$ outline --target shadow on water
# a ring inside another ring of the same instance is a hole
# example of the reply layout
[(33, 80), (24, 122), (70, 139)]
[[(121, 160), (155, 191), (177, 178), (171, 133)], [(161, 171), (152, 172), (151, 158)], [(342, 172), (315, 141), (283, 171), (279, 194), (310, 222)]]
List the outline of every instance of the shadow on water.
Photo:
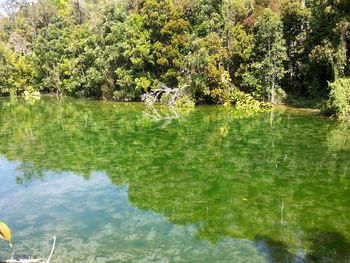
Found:
[(266, 255), (267, 258), (270, 262), (283, 263), (320, 262), (325, 263), (345, 263), (350, 262), (350, 242), (343, 237), (344, 236), (337, 232), (324, 231), (319, 229), (311, 229), (303, 240), (309, 244), (309, 248), (305, 255), (298, 255), (289, 251), (288, 245), (282, 242), (273, 239), (267, 236), (261, 236), (257, 235), (255, 238), (258, 249)]
[(267, 257), (270, 262), (283, 262), (287, 263), (296, 262), (302, 262), (302, 260), (301, 259), (297, 260), (298, 258), (297, 256), (289, 251), (288, 247), (285, 243), (278, 241), (266, 236), (262, 236), (258, 235), (255, 238), (257, 245), (258, 249), (262, 251)]
[(323, 231), (319, 229), (312, 229), (306, 239), (307, 242), (310, 242), (311, 246), (310, 245), (310, 250), (306, 257), (306, 262), (350, 262), (350, 242), (343, 237), (343, 235), (337, 232)]

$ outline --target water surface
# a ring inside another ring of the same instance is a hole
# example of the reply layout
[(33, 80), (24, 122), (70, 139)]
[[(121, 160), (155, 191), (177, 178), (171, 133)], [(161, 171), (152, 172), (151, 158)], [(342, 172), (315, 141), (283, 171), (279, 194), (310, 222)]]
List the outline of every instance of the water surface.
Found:
[[(198, 107), (194, 111), (177, 113), (160, 108), (156, 111), (148, 110), (141, 104), (129, 104), (82, 100), (46, 98), (36, 102), (0, 99), (0, 219), (12, 226), (16, 255), (46, 257), (51, 247), (50, 238), (54, 233), (59, 241), (52, 262), (350, 262), (350, 131), (348, 127), (323, 118), (312, 112), (285, 109), (251, 115), (237, 113), (227, 108), (210, 106)], [(9, 252), (4, 241), (0, 245), (1, 258), (7, 258)]]

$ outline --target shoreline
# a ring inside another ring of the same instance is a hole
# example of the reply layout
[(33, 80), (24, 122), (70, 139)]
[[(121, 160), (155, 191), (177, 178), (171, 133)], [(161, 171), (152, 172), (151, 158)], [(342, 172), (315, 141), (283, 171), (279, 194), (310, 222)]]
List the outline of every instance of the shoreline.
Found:
[[(144, 102), (140, 101), (125, 101), (109, 100), (101, 98), (95, 98), (91, 97), (81, 98), (70, 96), (62, 95), (64, 96), (58, 96), (55, 94), (44, 94), (38, 99), (31, 99), (34, 100), (39, 100), (42, 98), (54, 98), (58, 99), (67, 98), (77, 100), (82, 100), (97, 101), (114, 103), (133, 104), (144, 104)], [(277, 104), (272, 106), (272, 109), (286, 110), (285, 109), (289, 110), (309, 112), (320, 113), (320, 108), (308, 107), (301, 106), (301, 107), (291, 104), (287, 103), (285, 104)], [(203, 103), (205, 104), (196, 104), (195, 107), (210, 106), (221, 107), (236, 108), (233, 106), (226, 106), (222, 104), (207, 104)], [(21, 95), (18, 95), (14, 96), (0, 96), (0, 99), (20, 99), (27, 100)]]

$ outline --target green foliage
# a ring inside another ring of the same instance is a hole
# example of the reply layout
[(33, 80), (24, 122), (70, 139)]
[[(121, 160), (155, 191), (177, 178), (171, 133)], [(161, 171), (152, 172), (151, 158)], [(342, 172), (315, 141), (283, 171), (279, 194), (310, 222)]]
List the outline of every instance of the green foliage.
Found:
[(190, 95), (185, 95), (180, 98), (176, 100), (175, 106), (178, 108), (185, 109), (190, 109), (194, 108), (195, 104), (194, 100), (193, 99)]
[(308, 72), (307, 73), (308, 65), (308, 59), (307, 54), (308, 50), (308, 33), (310, 29), (309, 22), (311, 18), (311, 10), (302, 6), (302, 1), (285, 1), (282, 7), (284, 13), (282, 17), (284, 36), (286, 43), (288, 59), (286, 65), (288, 71), (283, 82), (283, 85), (289, 93), (293, 93), (295, 95), (304, 95), (309, 92), (308, 86), (310, 86)]
[(251, 112), (255, 112), (264, 111), (269, 109), (272, 108), (272, 104), (264, 102), (259, 101), (255, 99), (249, 94), (243, 92), (236, 89), (234, 89), (231, 94), (231, 103), (234, 105), (236, 109)]
[(15, 56), (11, 50), (10, 50), (2, 43), (0, 43), (0, 95), (7, 95), (15, 93), (14, 88), (14, 84), (13, 75)]
[(269, 103), (275, 104), (277, 102), (276, 97), (278, 82), (284, 77), (285, 71), (283, 62), (287, 60), (285, 41), (283, 37), (283, 25), (278, 15), (269, 9), (265, 9), (262, 14), (258, 19), (255, 25), (255, 38), (256, 42), (255, 49), (255, 59), (252, 65), (252, 69), (259, 72), (255, 72), (255, 78), (257, 78), (258, 85), (257, 94), (264, 98), (268, 98)]
[(350, 118), (350, 79), (348, 79), (342, 78), (344, 79), (339, 79), (329, 85), (331, 90), (330, 92), (329, 99), (322, 109), (325, 114), (342, 120), (349, 120)]
[(190, 86), (194, 89), (194, 92), (200, 101), (219, 103), (223, 104), (229, 100), (230, 84), (230, 77), (228, 72), (225, 68), (225, 62), (228, 57), (227, 50), (223, 47), (221, 39), (217, 33), (210, 33), (204, 38), (199, 38), (193, 42), (191, 48), (192, 52), (187, 56), (188, 66), (187, 70), (189, 75)]
[(7, 47), (5, 44), (0, 42), (0, 95), (16, 95), (20, 93), (30, 89), (34, 89), (34, 84), (35, 78), (37, 73), (33, 64), (30, 57), (21, 56)]
[(14, 10), (1, 20), (0, 47), (0, 95), (20, 94), (25, 92), (36, 91), (82, 97), (90, 97), (128, 101), (138, 101), (146, 93), (159, 88), (163, 84), (174, 89), (186, 85), (190, 85), (190, 95), (196, 103), (230, 104), (231, 85), (259, 101), (268, 101), (273, 104), (281, 103), (286, 95), (294, 97), (301, 96), (312, 99), (328, 95), (328, 83), (350, 75), (349, 44), (350, 18), (346, 1), (326, 1), (316, 0), (304, 1), (212, 0), (165, 0), (146, 0), (111, 2), (93, 2), (58, 0), (41, 0), (30, 4), (23, 2), (21, 8), (17, 10), (9, 1), (7, 10)]
[(150, 33), (148, 30), (144, 30), (144, 22), (141, 16), (136, 14), (132, 14), (125, 19), (125, 21), (111, 21), (111, 32), (107, 34), (107, 38), (110, 42), (107, 47), (109, 54), (106, 54), (107, 59), (110, 63), (111, 69), (114, 75), (116, 88), (122, 96), (118, 99), (127, 100), (133, 100), (139, 98), (143, 93), (147, 91), (150, 86), (154, 85), (156, 80), (153, 74), (148, 69), (153, 65), (151, 50)]
[(333, 75), (333, 77), (335, 80), (339, 78), (344, 76), (344, 72), (346, 64), (346, 51), (345, 49), (341, 44), (338, 49), (335, 49), (332, 44), (328, 41), (321, 41), (323, 42), (319, 45), (315, 46), (312, 50), (310, 54), (310, 58), (311, 62), (315, 62), (317, 64), (328, 66), (332, 69)]
[(41, 91), (46, 92), (52, 92), (60, 94), (64, 94), (82, 97), (99, 97), (102, 93), (101, 87), (106, 82), (104, 64), (97, 58), (102, 54), (101, 50), (97, 45), (97, 38), (90, 36), (90, 29), (86, 26), (75, 26), (63, 28), (59, 25), (51, 25), (47, 28), (41, 30), (40, 34), (34, 44), (34, 58), (39, 74), (39, 86)]

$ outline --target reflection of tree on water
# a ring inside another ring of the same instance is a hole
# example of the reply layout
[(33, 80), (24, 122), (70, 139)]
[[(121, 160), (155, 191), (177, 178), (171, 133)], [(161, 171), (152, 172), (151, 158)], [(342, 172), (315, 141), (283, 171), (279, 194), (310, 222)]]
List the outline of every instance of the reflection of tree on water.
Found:
[(259, 235), (254, 238), (256, 242), (257, 247), (266, 255), (270, 262), (277, 262), (275, 263), (284, 262), (302, 262), (301, 258), (294, 254), (289, 251), (289, 247), (284, 243), (265, 236), (259, 236)]
[(167, 121), (168, 123), (172, 121), (173, 120), (179, 119), (182, 117), (184, 117), (190, 113), (193, 109), (191, 108), (182, 108), (170, 106), (156, 105), (151, 104), (153, 105), (146, 105), (145, 109), (143, 110), (143, 114), (145, 118), (156, 121)]
[[(48, 103), (44, 100), (33, 105), (0, 103), (0, 152), (10, 160), (18, 160), (25, 164), (22, 168), (23, 176), (18, 182), (29, 181), (48, 170), (55, 172), (70, 171), (88, 178), (92, 171), (104, 171), (114, 184), (129, 184), (129, 200), (139, 209), (152, 210), (163, 215), (175, 224), (193, 224), (197, 226), (197, 238), (216, 242), (224, 236), (235, 237), (259, 241), (265, 240), (266, 246), (276, 250), (269, 253), (276, 261), (293, 258), (298, 259), (298, 248), (307, 249), (311, 256), (317, 250), (307, 230), (312, 228), (328, 229), (332, 224), (332, 232), (342, 233), (344, 240), (349, 239), (349, 222), (343, 218), (349, 218), (349, 182), (347, 178), (349, 163), (349, 151), (329, 151), (328, 137), (330, 132), (329, 123), (323, 120), (299, 113), (292, 114), (275, 111), (272, 119), (271, 113), (260, 113), (249, 118), (233, 115), (230, 110), (211, 107), (204, 107), (189, 113), (185, 117), (168, 120), (165, 127), (162, 121), (155, 121), (142, 115), (143, 106), (83, 101), (66, 100)], [(339, 247), (348, 246), (340, 238)], [(348, 256), (340, 251), (339, 256)], [(281, 251), (281, 256), (276, 251)]]
[(324, 231), (319, 229), (310, 229), (306, 237), (307, 241), (311, 244), (310, 251), (306, 257), (307, 261), (312, 262), (350, 262), (350, 245), (349, 240), (345, 239), (343, 235), (337, 232)]
[(21, 172), (22, 174), (22, 176), (18, 176), (16, 179), (16, 183), (21, 184), (25, 184), (34, 180), (41, 180), (45, 178), (46, 171), (45, 171), (41, 169), (36, 169), (35, 164), (34, 164), (31, 162), (22, 162), (17, 166), (17, 170)]
[(342, 234), (335, 232), (323, 231), (319, 229), (306, 230), (304, 240), (309, 243), (309, 249), (306, 255), (298, 255), (290, 252), (289, 248), (284, 243), (275, 240), (269, 237), (261, 236), (256, 236), (255, 239), (260, 250), (267, 255), (271, 262), (346, 262), (350, 262), (350, 244), (348, 240), (346, 240)]
[(350, 135), (349, 137), (350, 131), (350, 124), (348, 123), (340, 123), (339, 125), (330, 132), (328, 137), (327, 140), (328, 145), (332, 150), (337, 151), (345, 150), (349, 151), (350, 149)]

